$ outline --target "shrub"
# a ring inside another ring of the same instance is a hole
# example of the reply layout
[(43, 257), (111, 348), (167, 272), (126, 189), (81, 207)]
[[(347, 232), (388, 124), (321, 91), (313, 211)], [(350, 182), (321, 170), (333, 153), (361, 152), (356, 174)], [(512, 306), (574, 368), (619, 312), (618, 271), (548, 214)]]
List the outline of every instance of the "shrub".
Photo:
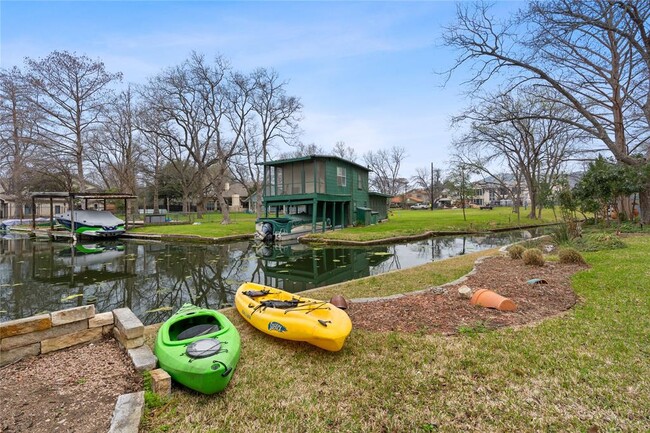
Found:
[(524, 264), (528, 265), (543, 266), (545, 262), (542, 252), (536, 248), (531, 248), (526, 250), (522, 253), (522, 257)]
[(559, 258), (559, 262), (565, 264), (586, 264), (586, 262), (582, 256), (578, 251), (573, 248), (562, 248), (558, 254)]
[(525, 248), (521, 245), (519, 243), (508, 248), (508, 253), (511, 259), (520, 259), (522, 256), (522, 254), (525, 250)]
[(580, 251), (587, 252), (625, 248), (626, 247), (625, 243), (618, 238), (615, 234), (599, 233), (585, 235), (581, 238), (575, 240), (574, 243), (575, 247)]
[(555, 242), (559, 244), (571, 242), (572, 236), (568, 224), (564, 223), (556, 226), (551, 230), (551, 235)]

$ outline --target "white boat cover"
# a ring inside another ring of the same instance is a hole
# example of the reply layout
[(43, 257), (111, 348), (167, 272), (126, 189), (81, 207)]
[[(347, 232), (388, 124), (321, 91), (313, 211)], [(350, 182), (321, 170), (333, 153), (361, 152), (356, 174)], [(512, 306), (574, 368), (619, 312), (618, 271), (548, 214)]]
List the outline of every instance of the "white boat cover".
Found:
[[(78, 223), (93, 227), (112, 227), (124, 224), (124, 221), (116, 217), (110, 212), (106, 211), (84, 210), (76, 210), (74, 213), (74, 219), (75, 223)], [(70, 221), (71, 217), (70, 211), (60, 214), (54, 216), (58, 219)]]
[[(31, 225), (33, 219), (29, 218), (23, 219), (9, 219), (0, 221), (0, 226), (6, 227), (10, 227), (20, 225)], [(50, 222), (50, 218), (44, 218), (40, 217), (35, 219), (35, 223), (43, 223)]]

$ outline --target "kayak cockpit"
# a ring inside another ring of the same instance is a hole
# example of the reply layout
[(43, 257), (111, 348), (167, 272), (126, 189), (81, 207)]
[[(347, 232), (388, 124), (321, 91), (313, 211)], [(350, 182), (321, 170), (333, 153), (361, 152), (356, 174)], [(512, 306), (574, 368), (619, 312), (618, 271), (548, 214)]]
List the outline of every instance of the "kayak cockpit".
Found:
[(170, 341), (181, 341), (200, 336), (211, 334), (220, 330), (221, 326), (217, 318), (211, 315), (200, 315), (194, 316), (185, 317), (173, 323), (169, 328), (169, 337)]

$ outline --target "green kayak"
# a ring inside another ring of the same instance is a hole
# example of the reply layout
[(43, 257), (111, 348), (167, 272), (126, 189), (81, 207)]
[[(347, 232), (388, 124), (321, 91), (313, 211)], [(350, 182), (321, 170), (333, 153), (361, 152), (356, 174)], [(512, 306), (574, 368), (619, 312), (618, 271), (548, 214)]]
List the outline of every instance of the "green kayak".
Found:
[(233, 324), (222, 314), (214, 310), (200, 308), (190, 304), (186, 304), (159, 328), (154, 348), (154, 352), (158, 359), (161, 368), (167, 372), (177, 382), (191, 389), (206, 394), (211, 394), (221, 391), (228, 385), (240, 356), (240, 336)]

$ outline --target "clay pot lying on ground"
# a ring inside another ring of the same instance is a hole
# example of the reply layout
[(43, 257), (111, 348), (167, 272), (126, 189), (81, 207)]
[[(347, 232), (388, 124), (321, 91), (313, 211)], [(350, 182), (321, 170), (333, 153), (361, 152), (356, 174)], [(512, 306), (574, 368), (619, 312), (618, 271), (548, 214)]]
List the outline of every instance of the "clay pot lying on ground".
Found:
[(493, 308), (502, 311), (512, 311), (516, 310), (516, 304), (511, 300), (487, 289), (478, 289), (473, 295), (470, 301), (471, 305), (477, 305), (489, 308)]

